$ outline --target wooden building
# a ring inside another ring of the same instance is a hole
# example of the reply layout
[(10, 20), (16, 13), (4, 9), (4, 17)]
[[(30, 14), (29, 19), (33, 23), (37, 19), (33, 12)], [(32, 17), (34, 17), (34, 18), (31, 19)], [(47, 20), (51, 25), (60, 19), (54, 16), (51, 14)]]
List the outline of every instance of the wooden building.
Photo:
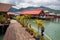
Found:
[(13, 5), (12, 4), (0, 3), (0, 14), (4, 14), (4, 15), (7, 19), (7, 16), (8, 18), (7, 13), (9, 10)]
[(32, 18), (40, 18), (38, 17), (42, 18), (40, 17), (45, 15), (43, 9), (39, 8), (41, 9), (36, 9), (24, 10), (20, 12), (20, 15), (29, 14), (30, 14)]
[[(0, 3), (0, 17), (2, 14), (4, 18), (5, 17), (7, 21), (8, 16), (7, 13), (9, 9), (10, 9), (12, 5), (10, 4)], [(3, 22), (0, 18), (1, 22), (0, 20), (0, 34), (5, 34), (7, 28), (9, 24), (4, 24), (7, 22), (2, 18), (4, 20)], [(3, 1), (4, 1), (5, 0), (3, 0)]]

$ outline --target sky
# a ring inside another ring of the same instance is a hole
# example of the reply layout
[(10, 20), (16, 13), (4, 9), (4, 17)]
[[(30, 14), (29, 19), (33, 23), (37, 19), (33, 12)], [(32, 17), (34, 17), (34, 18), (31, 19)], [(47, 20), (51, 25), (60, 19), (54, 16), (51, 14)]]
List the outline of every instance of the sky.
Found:
[(0, 3), (7, 3), (17, 5), (15, 6), (11, 6), (17, 9), (21, 8), (32, 7), (38, 7), (43, 6), (48, 7), (52, 9), (60, 10), (60, 0), (0, 0)]

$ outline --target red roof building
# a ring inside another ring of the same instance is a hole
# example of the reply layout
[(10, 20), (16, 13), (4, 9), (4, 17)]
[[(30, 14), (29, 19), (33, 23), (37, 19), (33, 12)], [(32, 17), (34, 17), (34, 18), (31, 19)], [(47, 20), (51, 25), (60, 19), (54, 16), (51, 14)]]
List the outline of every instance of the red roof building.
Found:
[(14, 12), (7, 12), (8, 15), (14, 15), (16, 13)]
[(0, 3), (0, 12), (8, 12), (8, 11), (11, 7), (12, 6), (14, 5), (10, 4)]
[(42, 13), (43, 10), (41, 9), (33, 9), (29, 10), (24, 10), (19, 13), (21, 14), (38, 14)]
[(58, 18), (60, 18), (60, 14), (56, 14)]
[(9, 10), (13, 5), (12, 4), (0, 3), (0, 14), (3, 14), (6, 19), (10, 16), (7, 15), (7, 13)]

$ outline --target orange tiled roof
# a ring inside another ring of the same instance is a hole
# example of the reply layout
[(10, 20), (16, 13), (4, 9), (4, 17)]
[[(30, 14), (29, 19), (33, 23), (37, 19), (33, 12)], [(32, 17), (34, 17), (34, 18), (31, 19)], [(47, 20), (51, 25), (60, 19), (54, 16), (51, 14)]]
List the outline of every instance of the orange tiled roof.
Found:
[(6, 12), (10, 9), (12, 5), (10, 4), (0, 3), (0, 11), (5, 12)]
[(39, 14), (44, 10), (40, 9), (33, 9), (31, 10), (24, 10), (19, 13), (21, 14)]

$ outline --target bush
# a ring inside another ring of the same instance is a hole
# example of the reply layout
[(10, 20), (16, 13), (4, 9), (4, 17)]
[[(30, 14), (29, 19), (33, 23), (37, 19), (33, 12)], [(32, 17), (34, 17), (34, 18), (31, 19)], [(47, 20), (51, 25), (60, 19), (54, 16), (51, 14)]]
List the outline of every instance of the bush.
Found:
[(7, 18), (3, 17), (3, 15), (0, 15), (0, 23), (5, 23), (6, 19)]

